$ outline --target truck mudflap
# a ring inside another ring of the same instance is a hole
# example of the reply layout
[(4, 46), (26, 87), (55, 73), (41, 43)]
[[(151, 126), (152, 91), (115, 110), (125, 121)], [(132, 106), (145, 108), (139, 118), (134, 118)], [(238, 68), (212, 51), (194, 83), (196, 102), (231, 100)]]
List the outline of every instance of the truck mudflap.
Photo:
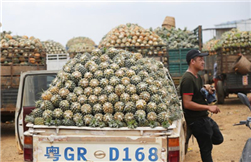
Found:
[(123, 128), (101, 128), (79, 127), (71, 126), (73, 127), (57, 126), (32, 126), (25, 134), (29, 133), (33, 135), (33, 161), (37, 162), (52, 161), (156, 161), (167, 162), (168, 154), (168, 136), (170, 136), (174, 127), (170, 126), (168, 130), (161, 127), (152, 128), (146, 127), (140, 127), (135, 129)]

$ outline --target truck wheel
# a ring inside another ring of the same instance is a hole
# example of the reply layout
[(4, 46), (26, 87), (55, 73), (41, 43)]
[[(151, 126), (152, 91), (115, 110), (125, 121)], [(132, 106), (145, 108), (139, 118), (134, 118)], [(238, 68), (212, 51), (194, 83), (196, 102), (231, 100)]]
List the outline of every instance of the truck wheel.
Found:
[(224, 104), (224, 99), (225, 97), (224, 92), (223, 85), (222, 81), (218, 81), (217, 84), (217, 96), (218, 104)]
[(209, 78), (208, 74), (204, 74), (204, 80), (205, 84), (209, 84)]

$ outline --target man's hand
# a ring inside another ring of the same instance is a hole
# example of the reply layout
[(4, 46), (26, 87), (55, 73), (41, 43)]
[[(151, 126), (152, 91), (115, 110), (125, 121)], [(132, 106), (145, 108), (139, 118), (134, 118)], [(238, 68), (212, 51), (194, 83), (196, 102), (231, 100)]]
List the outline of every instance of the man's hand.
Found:
[(220, 112), (220, 109), (215, 105), (211, 106), (210, 105), (208, 110), (213, 113), (218, 114), (216, 113)]

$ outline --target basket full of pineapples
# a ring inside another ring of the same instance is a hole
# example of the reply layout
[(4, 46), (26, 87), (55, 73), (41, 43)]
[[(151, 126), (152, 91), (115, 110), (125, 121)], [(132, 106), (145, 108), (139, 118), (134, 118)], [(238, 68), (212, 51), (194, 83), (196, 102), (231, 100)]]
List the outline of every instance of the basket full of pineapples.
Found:
[(33, 123), (36, 125), (53, 125), (58, 126), (62, 125), (66, 126), (109, 127), (115, 128), (124, 127), (134, 128), (142, 126), (145, 127), (153, 127), (162, 126), (166, 128), (175, 120), (180, 118), (182, 115), (180, 108), (180, 103), (168, 71), (161, 62), (154, 60), (156, 59), (143, 58), (140, 53), (133, 53), (123, 50), (112, 48), (106, 50), (94, 49), (91, 53), (78, 54), (64, 65), (63, 69), (57, 73), (57, 77), (52, 81), (50, 87), (42, 93), (40, 100), (36, 101), (36, 107), (30, 114), (26, 116), (25, 121)]

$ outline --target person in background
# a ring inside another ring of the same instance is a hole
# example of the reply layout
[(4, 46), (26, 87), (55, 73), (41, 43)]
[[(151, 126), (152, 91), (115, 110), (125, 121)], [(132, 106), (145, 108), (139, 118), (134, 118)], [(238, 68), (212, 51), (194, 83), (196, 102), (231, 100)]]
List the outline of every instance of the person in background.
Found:
[(223, 137), (216, 122), (208, 116), (209, 112), (217, 114), (221, 110), (215, 105), (209, 106), (200, 90), (203, 88), (202, 78), (198, 74), (199, 71), (203, 70), (205, 62), (203, 56), (207, 56), (209, 54), (202, 53), (198, 50), (193, 49), (188, 52), (186, 56), (186, 60), (189, 66), (187, 70), (183, 75), (180, 84), (180, 93), (182, 100), (182, 106), (185, 118), (187, 125), (187, 138), (186, 145), (191, 135), (192, 134), (196, 138), (200, 149), (201, 158), (203, 162), (211, 162), (213, 161), (211, 153), (214, 144), (221, 144), (223, 141)]

